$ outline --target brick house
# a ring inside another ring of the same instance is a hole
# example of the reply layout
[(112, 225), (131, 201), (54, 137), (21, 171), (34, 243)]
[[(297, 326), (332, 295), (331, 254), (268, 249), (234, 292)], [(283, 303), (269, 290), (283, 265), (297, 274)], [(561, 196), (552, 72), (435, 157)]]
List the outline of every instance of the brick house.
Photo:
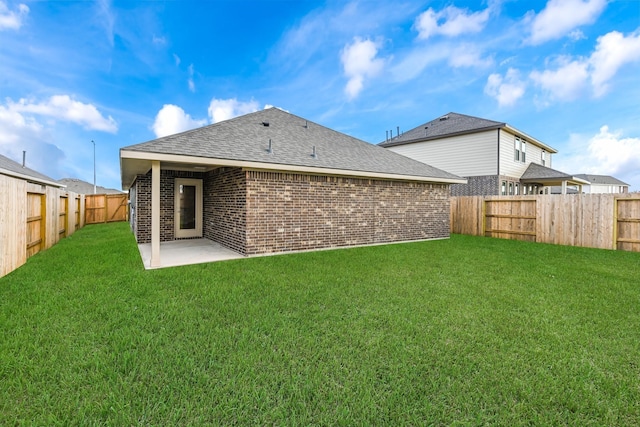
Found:
[(193, 130), (122, 148), (120, 154), (123, 189), (130, 191), (131, 209), (131, 226), (138, 243), (152, 243), (151, 265), (159, 260), (160, 242), (205, 237), (241, 254), (249, 255), (449, 237), (449, 207), (450, 185), (466, 182), (460, 177), (319, 125), (276, 108), (271, 108)]
[(506, 123), (451, 112), (398, 135), (389, 137), (379, 145), (397, 153), (429, 164), (466, 178), (468, 183), (451, 185), (452, 196), (487, 195), (519, 195), (551, 193), (553, 188), (559, 187), (562, 194), (566, 193), (568, 186), (575, 186), (581, 193), (582, 186), (590, 183), (576, 176), (552, 169), (552, 154), (557, 153), (556, 149)]

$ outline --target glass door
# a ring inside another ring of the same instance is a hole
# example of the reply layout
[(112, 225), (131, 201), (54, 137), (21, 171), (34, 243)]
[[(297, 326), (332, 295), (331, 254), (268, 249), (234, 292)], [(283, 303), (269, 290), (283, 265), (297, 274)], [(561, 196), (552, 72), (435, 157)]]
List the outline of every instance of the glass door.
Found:
[(175, 183), (175, 238), (194, 237), (202, 237), (202, 181), (197, 179), (176, 178)]

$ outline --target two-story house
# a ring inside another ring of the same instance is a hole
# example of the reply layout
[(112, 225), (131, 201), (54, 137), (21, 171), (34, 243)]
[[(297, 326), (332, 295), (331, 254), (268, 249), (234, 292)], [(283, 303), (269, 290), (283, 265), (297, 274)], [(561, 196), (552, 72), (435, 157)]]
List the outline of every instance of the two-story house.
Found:
[(519, 195), (551, 193), (551, 187), (560, 186), (562, 194), (566, 193), (567, 186), (576, 186), (580, 192), (582, 186), (590, 183), (584, 179), (552, 169), (552, 155), (558, 153), (556, 149), (505, 123), (451, 112), (407, 131), (388, 138), (379, 145), (395, 152), (466, 178), (469, 183), (452, 185), (451, 194), (455, 196), (472, 195)]

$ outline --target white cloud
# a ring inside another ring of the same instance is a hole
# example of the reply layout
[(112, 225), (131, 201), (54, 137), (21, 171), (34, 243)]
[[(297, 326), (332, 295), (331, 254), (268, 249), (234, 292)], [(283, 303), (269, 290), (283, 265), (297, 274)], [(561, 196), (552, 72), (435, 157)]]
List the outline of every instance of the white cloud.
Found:
[(515, 104), (515, 102), (523, 96), (526, 88), (526, 83), (520, 79), (520, 74), (517, 69), (509, 68), (504, 77), (496, 73), (490, 75), (485, 86), (484, 91), (486, 94), (496, 99), (500, 106), (510, 106)]
[(595, 95), (600, 96), (604, 94), (608, 89), (608, 82), (618, 71), (622, 66), (628, 63), (640, 61), (640, 30), (638, 30), (627, 37), (619, 32), (614, 31), (598, 38), (596, 49), (592, 54), (589, 61), (592, 69), (591, 78)]
[(27, 158), (26, 165), (31, 168), (54, 178), (60, 178), (65, 155), (52, 141), (51, 130), (46, 128), (33, 117), (24, 115), (8, 106), (0, 105), (0, 153), (16, 161), (21, 163), (23, 150), (27, 152)]
[(163, 36), (159, 36), (153, 35), (152, 38), (152, 43), (155, 45), (161, 46), (166, 45), (166, 38)]
[(490, 58), (482, 58), (480, 49), (478, 47), (471, 45), (461, 45), (453, 50), (449, 58), (449, 64), (454, 67), (486, 67), (494, 63)]
[(572, 61), (564, 57), (559, 59), (560, 66), (555, 70), (534, 71), (530, 73), (530, 77), (536, 85), (543, 89), (545, 96), (549, 99), (555, 99), (564, 101), (573, 100), (580, 96), (584, 91), (589, 78), (587, 62), (578, 60)]
[(592, 24), (602, 12), (606, 6), (607, 0), (549, 0), (545, 8), (533, 18), (530, 37), (528, 41), (532, 44), (536, 45), (551, 40), (558, 39), (570, 33), (578, 27), (583, 25)]
[(181, 62), (181, 59), (177, 54), (173, 53), (173, 55), (174, 61), (176, 66), (179, 66)]
[(0, 31), (7, 29), (18, 30), (22, 25), (24, 19), (30, 10), (28, 6), (24, 4), (19, 4), (16, 10), (10, 10), (5, 2), (0, 0)]
[(207, 124), (207, 119), (198, 120), (194, 119), (181, 108), (178, 106), (170, 104), (165, 104), (156, 116), (156, 117), (152, 128), (157, 138), (181, 132), (205, 125)]
[(227, 99), (219, 99), (213, 98), (210, 103), (208, 111), (209, 116), (212, 123), (215, 123), (253, 112), (258, 111), (259, 105), (257, 101), (253, 100), (246, 102), (239, 101), (235, 98)]
[(343, 67), (345, 76), (349, 79), (345, 88), (345, 92), (350, 100), (358, 96), (363, 87), (365, 77), (374, 77), (381, 71), (384, 65), (384, 60), (380, 58), (376, 58), (379, 48), (379, 44), (368, 39), (364, 40), (356, 36), (352, 43), (345, 46), (341, 54), (341, 60)]
[(191, 92), (195, 92), (195, 85), (193, 77), (194, 75), (194, 68), (193, 64), (190, 64), (188, 68), (189, 77), (188, 80), (188, 85), (189, 89)]
[(580, 173), (610, 175), (630, 184), (633, 190), (640, 190), (640, 137), (624, 137), (621, 131), (611, 131), (607, 125), (600, 127), (599, 133), (589, 138), (585, 148), (584, 142), (586, 138), (581, 135), (571, 135), (573, 152), (563, 153), (562, 157), (557, 159), (554, 166), (571, 173)]
[(489, 9), (472, 13), (467, 9), (461, 9), (454, 6), (449, 6), (438, 12), (431, 8), (419, 15), (414, 25), (418, 32), (418, 39), (427, 39), (432, 36), (439, 35), (454, 37), (466, 33), (479, 33), (485, 26), (489, 17)]
[(25, 99), (20, 99), (16, 104), (8, 99), (8, 105), (11, 110), (24, 113), (30, 113), (54, 118), (75, 123), (80, 125), (89, 130), (95, 130), (113, 133), (117, 132), (118, 126), (115, 120), (110, 116), (106, 118), (102, 115), (94, 105), (80, 102), (73, 99), (67, 95), (56, 95), (43, 102), (36, 103)]

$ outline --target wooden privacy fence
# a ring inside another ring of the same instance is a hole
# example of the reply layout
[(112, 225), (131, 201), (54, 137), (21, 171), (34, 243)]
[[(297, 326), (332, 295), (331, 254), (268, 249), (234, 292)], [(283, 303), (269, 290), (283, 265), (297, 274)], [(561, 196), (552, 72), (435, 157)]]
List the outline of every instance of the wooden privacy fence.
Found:
[(90, 224), (111, 222), (124, 221), (128, 220), (128, 194), (111, 194), (85, 195), (85, 201), (86, 205), (85, 212), (85, 223)]
[(521, 240), (566, 245), (640, 252), (640, 197), (629, 194), (579, 194), (574, 195), (502, 196), (472, 196), (451, 198), (451, 232), (453, 233)]
[(26, 180), (0, 174), (0, 278), (24, 264), (29, 257), (56, 244), (59, 240), (70, 235), (84, 225), (84, 196), (52, 186), (31, 183)]

